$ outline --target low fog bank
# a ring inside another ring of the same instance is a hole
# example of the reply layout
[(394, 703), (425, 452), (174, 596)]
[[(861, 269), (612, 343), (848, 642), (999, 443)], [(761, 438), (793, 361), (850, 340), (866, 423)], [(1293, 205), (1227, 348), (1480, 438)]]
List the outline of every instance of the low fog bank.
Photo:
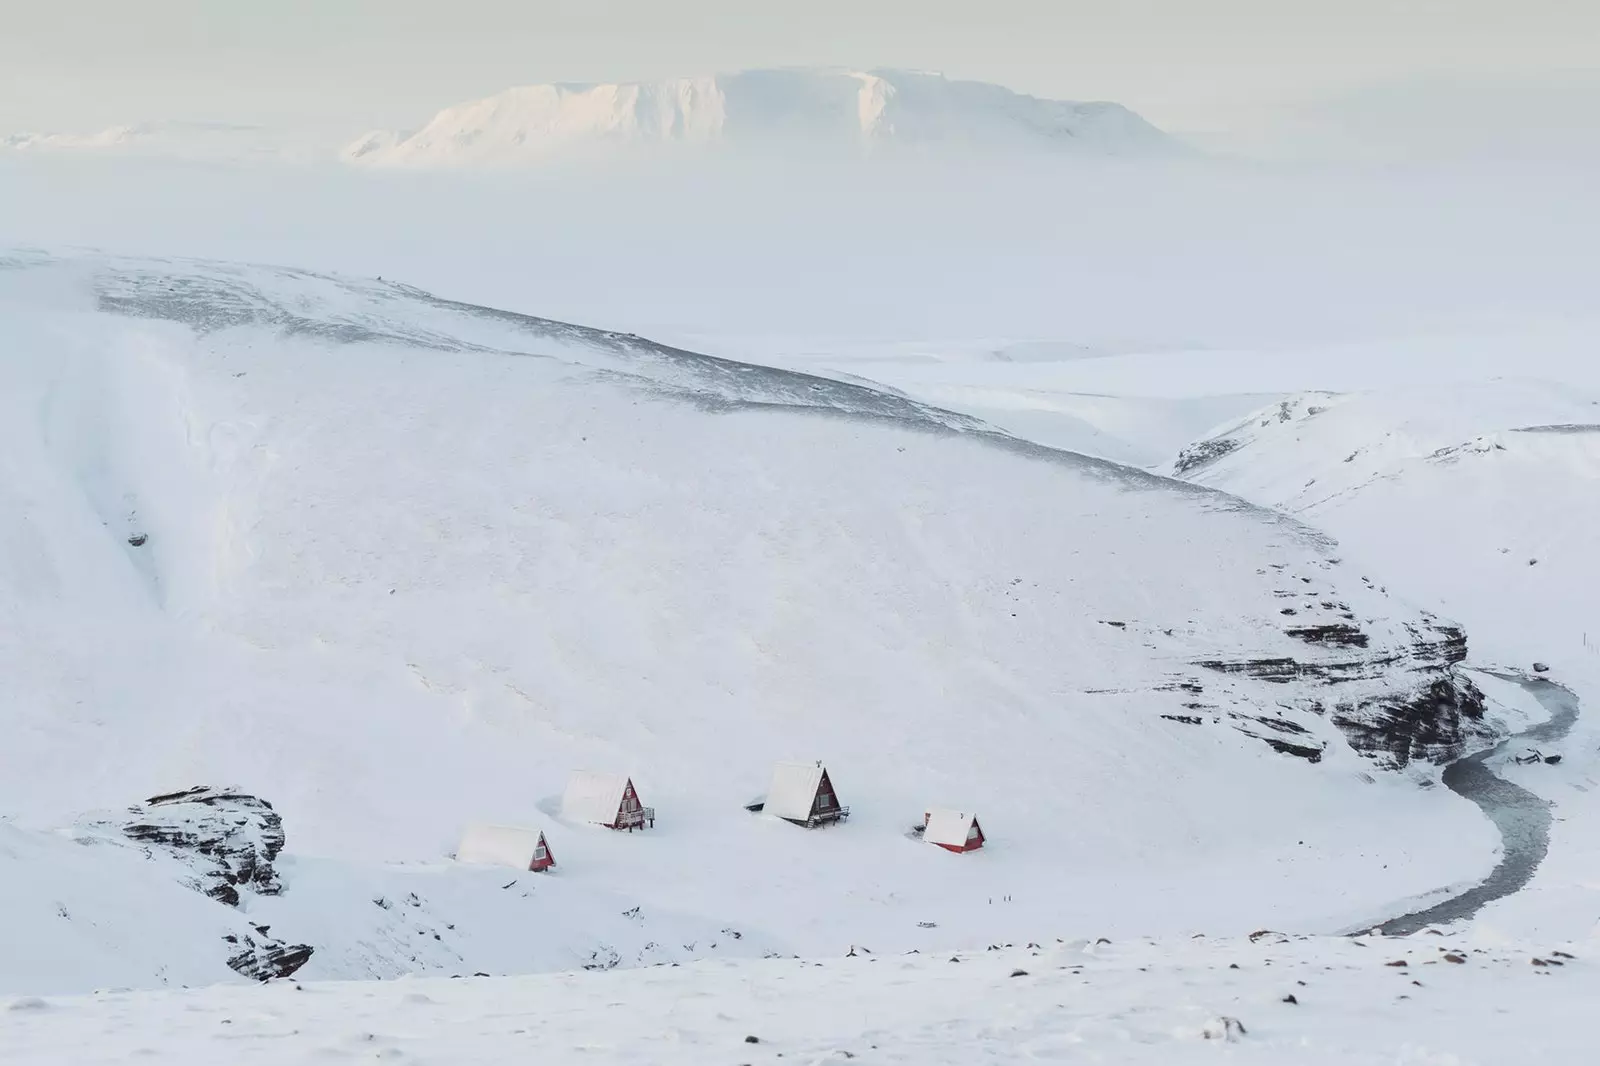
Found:
[(1600, 171), (1586, 166), (1444, 165), (1311, 167), (1197, 159), (1159, 163), (1058, 161), (837, 163), (801, 165), (732, 160), (559, 167), (518, 174), (360, 172), (343, 168), (253, 167), (14, 155), (0, 159), (0, 245), (93, 246), (117, 252), (240, 259), (407, 280), (443, 294), (569, 320), (666, 336), (709, 334), (872, 340), (1053, 339), (1112, 349), (1290, 345), (1569, 323), (1590, 316), (1600, 210), (1592, 191)]

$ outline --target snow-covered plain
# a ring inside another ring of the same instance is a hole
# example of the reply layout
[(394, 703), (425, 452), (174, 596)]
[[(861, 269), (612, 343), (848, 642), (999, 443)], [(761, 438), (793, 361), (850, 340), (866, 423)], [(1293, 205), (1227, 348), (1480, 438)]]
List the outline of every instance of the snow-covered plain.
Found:
[(476, 981), (415, 980), (342, 984), (281, 983), (262, 989), (220, 989), (0, 1001), (0, 1062), (58, 1064), (67, 1046), (75, 1063), (275, 1063), (366, 1061), (476, 1065), (529, 1057), (558, 1062), (697, 1064), (708, 1062), (972, 1064), (1054, 1060), (1106, 1063), (1437, 1064), (1540, 1062), (1565, 1066), (1593, 1061), (1593, 1035), (1580, 1023), (1600, 991), (1589, 946), (1420, 935), (1409, 939), (1290, 939), (1266, 933), (1254, 939), (1017, 944), (990, 951), (775, 961)]

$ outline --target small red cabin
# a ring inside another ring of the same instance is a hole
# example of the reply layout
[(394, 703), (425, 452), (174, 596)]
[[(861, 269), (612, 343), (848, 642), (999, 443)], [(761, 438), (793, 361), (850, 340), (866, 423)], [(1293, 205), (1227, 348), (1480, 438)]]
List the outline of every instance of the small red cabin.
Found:
[(571, 774), (562, 802), (562, 813), (566, 817), (615, 829), (642, 829), (647, 825), (653, 827), (655, 812), (653, 808), (644, 807), (630, 778), (626, 775), (587, 771), (576, 771)]
[(943, 809), (936, 809), (925, 812), (923, 839), (927, 842), (957, 853), (976, 850), (984, 846), (985, 836), (974, 814)]
[(536, 872), (545, 871), (556, 864), (542, 831), (503, 826), (474, 825), (468, 827), (456, 852), (457, 860), (464, 863), (495, 865)]
[(829, 774), (820, 762), (812, 763), (780, 763), (775, 766), (771, 786), (763, 804), (765, 812), (810, 829), (839, 822), (849, 817), (850, 808), (840, 804)]

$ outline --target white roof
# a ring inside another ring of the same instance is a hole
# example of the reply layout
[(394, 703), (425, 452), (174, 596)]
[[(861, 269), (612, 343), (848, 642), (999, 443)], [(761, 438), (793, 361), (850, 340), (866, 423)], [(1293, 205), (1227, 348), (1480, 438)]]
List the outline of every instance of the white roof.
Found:
[(811, 816), (815, 798), (825, 770), (821, 764), (815, 762), (797, 763), (779, 763), (775, 765), (771, 783), (762, 811), (781, 818), (805, 820)]
[(954, 846), (965, 846), (972, 826), (976, 819), (975, 814), (946, 809), (932, 809), (928, 812), (928, 821), (922, 837), (926, 842)]
[(471, 825), (465, 830), (456, 854), (457, 862), (505, 866), (527, 871), (534, 860), (536, 848), (542, 835), (539, 830), (495, 825)]
[(627, 775), (590, 771), (574, 771), (570, 776), (562, 801), (562, 815), (570, 819), (606, 825), (616, 822), (629, 779)]

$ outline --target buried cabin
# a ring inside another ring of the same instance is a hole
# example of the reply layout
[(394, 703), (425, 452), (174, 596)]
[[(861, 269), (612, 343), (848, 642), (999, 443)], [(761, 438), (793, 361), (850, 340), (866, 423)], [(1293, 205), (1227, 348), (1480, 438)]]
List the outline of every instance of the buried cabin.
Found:
[(541, 830), (493, 825), (474, 825), (467, 827), (455, 855), (458, 862), (473, 864), (501, 866), (536, 872), (546, 870), (556, 864)]
[(921, 834), (924, 841), (958, 853), (976, 850), (984, 846), (985, 836), (974, 814), (946, 809), (933, 809), (926, 812)]
[(564, 817), (620, 830), (653, 827), (655, 816), (654, 808), (644, 807), (630, 778), (626, 775), (589, 771), (575, 771), (571, 775), (562, 800), (561, 810)]
[(770, 789), (762, 807), (765, 812), (811, 829), (848, 818), (849, 808), (840, 804), (827, 770), (820, 761), (813, 763), (780, 763), (775, 766)]

